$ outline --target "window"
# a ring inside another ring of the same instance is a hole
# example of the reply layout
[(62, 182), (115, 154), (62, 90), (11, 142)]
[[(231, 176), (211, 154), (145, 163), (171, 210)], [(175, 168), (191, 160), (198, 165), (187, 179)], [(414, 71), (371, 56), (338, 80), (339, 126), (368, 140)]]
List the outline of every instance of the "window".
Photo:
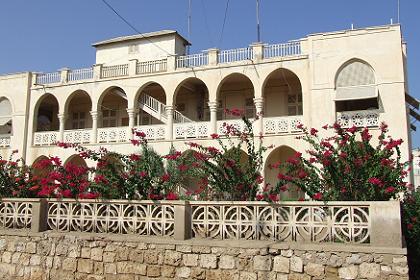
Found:
[(290, 91), (287, 97), (288, 109), (288, 115), (290, 116), (301, 115), (303, 114), (302, 103), (302, 95), (299, 91), (299, 93), (290, 93)]
[(128, 48), (128, 53), (131, 54), (135, 54), (139, 53), (139, 46), (136, 44), (132, 44), (134, 45), (130, 45)]
[(103, 110), (102, 113), (102, 126), (105, 127), (116, 127), (117, 125), (117, 114), (116, 110)]
[(81, 129), (85, 128), (86, 122), (86, 113), (84, 112), (73, 112), (72, 119), (72, 129)]

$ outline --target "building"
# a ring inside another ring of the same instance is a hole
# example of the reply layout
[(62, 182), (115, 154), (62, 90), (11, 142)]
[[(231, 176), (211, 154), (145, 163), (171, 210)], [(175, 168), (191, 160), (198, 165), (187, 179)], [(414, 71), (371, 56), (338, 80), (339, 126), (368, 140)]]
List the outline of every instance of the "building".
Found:
[(168, 30), (111, 39), (93, 44), (96, 49), (96, 63), (91, 67), (77, 70), (65, 69), (51, 73), (24, 73), (0, 76), (1, 154), (6, 158), (13, 149), (18, 149), (29, 165), (46, 155), (59, 155), (64, 161), (85, 162), (70, 149), (60, 149), (53, 144), (58, 141), (81, 143), (92, 148), (101, 146), (127, 153), (135, 149), (130, 143), (132, 127), (144, 131), (152, 146), (161, 153), (168, 152), (172, 144), (178, 150), (187, 150), (186, 141), (195, 141), (208, 145), (214, 143), (209, 136), (213, 133), (223, 134), (223, 122), (242, 124), (239, 120), (224, 113), (225, 108), (242, 108), (251, 119), (257, 111), (265, 114), (255, 122), (255, 131), (264, 135), (264, 144), (276, 147), (265, 156), (265, 181), (271, 183), (276, 181), (276, 172), (268, 168), (269, 164), (288, 158), (296, 150), (303, 151), (307, 148), (302, 141), (295, 141), (300, 132), (297, 126), (300, 122), (309, 127), (318, 127), (338, 121), (345, 126), (369, 127), (378, 134), (381, 121), (388, 123), (392, 137), (403, 139), (402, 153), (405, 160), (410, 154), (410, 125), (406, 103), (407, 95), (406, 48), (399, 25), (382, 26), (308, 35), (304, 38), (280, 44), (269, 44), (256, 43), (244, 48), (228, 50), (209, 49), (198, 54), (184, 55), (189, 42), (175, 31)]
[(420, 148), (418, 148), (413, 150), (413, 177), (414, 187), (416, 188), (420, 188)]

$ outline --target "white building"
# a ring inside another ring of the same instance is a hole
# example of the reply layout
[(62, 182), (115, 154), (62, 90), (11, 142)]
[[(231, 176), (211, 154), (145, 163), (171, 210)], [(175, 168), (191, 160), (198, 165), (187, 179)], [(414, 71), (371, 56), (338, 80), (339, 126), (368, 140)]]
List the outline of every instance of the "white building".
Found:
[[(214, 144), (209, 135), (213, 133), (222, 133), (223, 122), (242, 123), (223, 112), (225, 108), (242, 108), (250, 118), (257, 112), (264, 112), (264, 116), (254, 123), (256, 132), (264, 134), (264, 144), (276, 146), (265, 156), (265, 165), (285, 159), (296, 150), (302, 151), (306, 149), (304, 142), (295, 140), (300, 131), (296, 126), (301, 122), (308, 127), (318, 127), (338, 121), (346, 126), (370, 127), (375, 133), (379, 133), (379, 124), (383, 121), (389, 125), (391, 136), (405, 140), (401, 150), (406, 160), (410, 152), (410, 126), (406, 101), (407, 94), (406, 51), (399, 24), (309, 35), (302, 39), (281, 44), (268, 45), (259, 43), (244, 48), (228, 50), (209, 49), (201, 53), (184, 56), (188, 41), (174, 31), (167, 30), (140, 35), (116, 38), (96, 43), (96, 63), (90, 68), (73, 70), (67, 69), (52, 73), (23, 73), (0, 76), (1, 154), (5, 158), (16, 148), (30, 165), (42, 156), (58, 155), (65, 161), (83, 162), (72, 150), (59, 148), (54, 145), (55, 141), (77, 142), (93, 148), (103, 146), (111, 150), (128, 153), (134, 149), (130, 142), (132, 128), (137, 128), (145, 132), (152, 146), (162, 154), (169, 151), (171, 144), (180, 150), (187, 150), (185, 142), (193, 140), (205, 144)], [(274, 182), (276, 172), (265, 168), (266, 182)]]

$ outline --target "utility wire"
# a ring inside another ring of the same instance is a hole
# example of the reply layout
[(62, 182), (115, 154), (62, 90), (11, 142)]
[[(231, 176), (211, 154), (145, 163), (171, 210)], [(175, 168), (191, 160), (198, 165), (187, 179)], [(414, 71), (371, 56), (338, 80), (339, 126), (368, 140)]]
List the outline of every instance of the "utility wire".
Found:
[(202, 11), (203, 13), (205, 24), (206, 29), (208, 34), (208, 38), (212, 47), (214, 47), (214, 43), (212, 35), (209, 27), (207, 15), (206, 8), (204, 1), (205, 0), (201, 0)]
[(139, 35), (144, 39), (145, 39), (158, 48), (167, 54), (167, 55), (171, 56), (174, 54), (171, 54), (167, 51), (156, 44), (148, 38), (145, 36), (127, 20), (115, 9), (105, 0), (101, 0), (107, 7), (125, 23)]
[(223, 23), (220, 36), (218, 44), (218, 47), (220, 47), (223, 37), (225, 25), (227, 17), (228, 9), (230, 0), (227, 0), (226, 3), (226, 5), (225, 10)]

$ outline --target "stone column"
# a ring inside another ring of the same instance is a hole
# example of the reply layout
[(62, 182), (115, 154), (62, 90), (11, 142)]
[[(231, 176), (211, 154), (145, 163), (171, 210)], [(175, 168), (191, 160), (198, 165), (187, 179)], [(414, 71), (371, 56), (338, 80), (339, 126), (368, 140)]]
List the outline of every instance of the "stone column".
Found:
[(95, 111), (90, 111), (90, 112), (92, 119), (92, 129), (90, 143), (97, 143), (97, 136), (98, 124), (98, 120), (100, 113), (101, 112)]
[(130, 108), (126, 110), (128, 111), (127, 112), (129, 117), (129, 134), (131, 135), (133, 130), (135, 126), (135, 123), (137, 111), (135, 108)]
[(254, 98), (254, 102), (256, 109), (256, 114), (258, 118), (256, 121), (256, 129), (255, 134), (258, 135), (263, 135), (264, 131), (263, 126), (263, 118), (264, 102), (264, 98), (262, 97), (258, 97), (260, 98)]
[(62, 142), (64, 141), (64, 135), (65, 125), (67, 117), (67, 115), (62, 113), (60, 113), (59, 115), (58, 113), (59, 125), (59, 141)]
[(218, 103), (215, 101), (209, 101), (208, 104), (210, 112), (210, 126), (209, 130), (210, 134), (218, 133), (217, 132), (217, 115)]
[(173, 115), (174, 109), (172, 105), (168, 105), (165, 107), (167, 122), (167, 130), (166, 134), (167, 140), (173, 140)]

